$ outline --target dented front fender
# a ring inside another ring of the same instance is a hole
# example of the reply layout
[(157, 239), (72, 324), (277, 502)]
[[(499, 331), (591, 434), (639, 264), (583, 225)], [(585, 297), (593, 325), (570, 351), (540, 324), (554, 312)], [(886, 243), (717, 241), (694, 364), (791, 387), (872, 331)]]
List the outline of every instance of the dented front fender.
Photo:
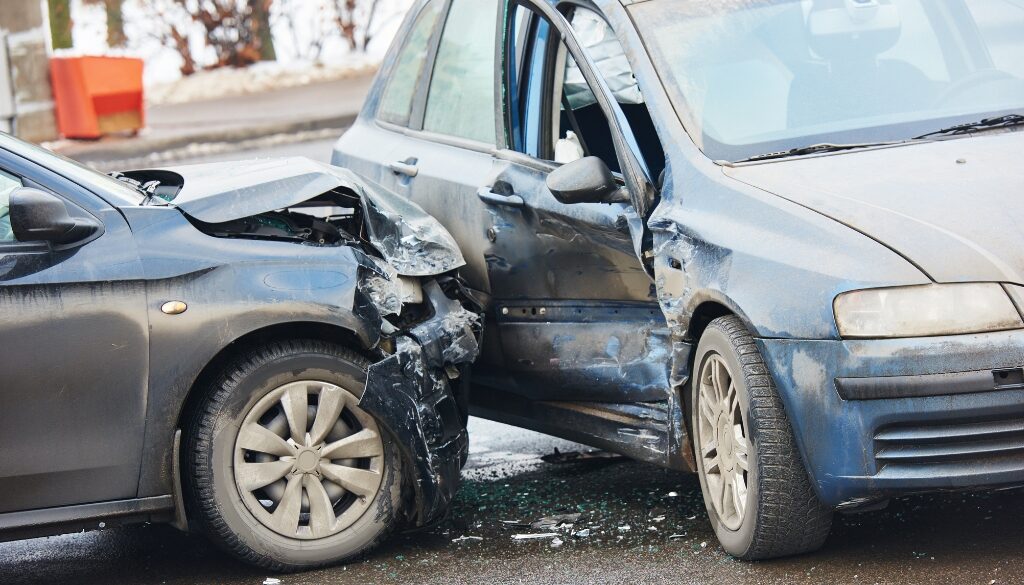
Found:
[(427, 525), (443, 517), (459, 486), (461, 467), (468, 454), (468, 434), (466, 430), (466, 414), (460, 406), (459, 393), (465, 391), (462, 379), (466, 369), (477, 358), (482, 327), (478, 313), (465, 308), (460, 300), (448, 298), (436, 280), (423, 286), (434, 311), (433, 317), (395, 338), (395, 351), (370, 367), (360, 406), (375, 417), (395, 439), (406, 467), (406, 478), (412, 486), (414, 495), (412, 518), (417, 526)]

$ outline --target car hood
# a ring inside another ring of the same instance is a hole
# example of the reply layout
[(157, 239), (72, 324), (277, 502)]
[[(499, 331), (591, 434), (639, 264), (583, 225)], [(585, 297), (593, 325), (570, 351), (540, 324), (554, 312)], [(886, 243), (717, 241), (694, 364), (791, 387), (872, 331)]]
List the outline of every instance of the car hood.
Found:
[(195, 219), (205, 223), (222, 223), (298, 205), (335, 189), (347, 189), (359, 195), (364, 205), (366, 235), (371, 244), (399, 274), (410, 276), (430, 276), (450, 271), (465, 265), (464, 259), (455, 240), (439, 222), (412, 202), (388, 191), (346, 169), (300, 157), (189, 165), (159, 169), (180, 175), (182, 186), (170, 204)]
[(1024, 173), (1019, 165), (1024, 145), (1024, 132), (1004, 132), (957, 139), (744, 166), (722, 168), (726, 175), (826, 215), (884, 244), (905, 257), (936, 282), (999, 281), (1024, 285)]

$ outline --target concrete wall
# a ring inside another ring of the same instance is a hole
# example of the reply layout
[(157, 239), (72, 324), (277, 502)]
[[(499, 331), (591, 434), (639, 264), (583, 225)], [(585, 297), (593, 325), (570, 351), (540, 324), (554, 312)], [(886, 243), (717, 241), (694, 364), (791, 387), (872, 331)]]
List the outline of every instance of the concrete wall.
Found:
[[(18, 136), (31, 141), (51, 140), (57, 137), (57, 132), (52, 93), (50, 85), (47, 42), (48, 34), (45, 13), (45, 0), (0, 0), (0, 38), (6, 45), (6, 60), (0, 61), (0, 118), (7, 114), (13, 114), (13, 130)], [(5, 113), (4, 109), (14, 109)]]

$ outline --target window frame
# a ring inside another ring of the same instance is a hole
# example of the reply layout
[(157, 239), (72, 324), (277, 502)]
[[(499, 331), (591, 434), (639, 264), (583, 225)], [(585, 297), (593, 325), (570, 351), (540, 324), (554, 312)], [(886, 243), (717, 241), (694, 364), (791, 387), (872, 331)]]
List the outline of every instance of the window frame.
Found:
[(419, 4), (414, 16), (409, 19), (409, 25), (399, 32), (405, 34), (406, 39), (395, 48), (391, 61), (383, 77), (384, 81), (381, 85), (378, 99), (374, 107), (373, 117), (379, 124), (400, 128), (413, 128), (417, 120), (421, 129), (426, 100), (423, 92), (428, 85), (423, 84), (424, 77), (430, 76), (443, 28), (452, 0), (441, 0), (440, 11), (427, 42), (427, 53), (415, 84), (410, 105), (410, 112), (408, 122), (404, 124), (388, 120), (382, 117), (381, 107), (394, 79), (394, 73), (404, 52), (408, 48), (411, 41), (409, 36), (424, 15), (427, 7), (431, 4), (433, 0), (427, 0)]
[[(17, 239), (7, 240), (0, 239), (0, 254), (6, 254), (33, 251), (44, 251), (49, 248), (41, 242), (23, 242)], [(31, 184), (26, 182), (26, 178), (19, 174), (9, 171), (4, 164), (0, 164), (0, 172), (16, 179), (21, 183), (21, 188)], [(9, 200), (8, 202), (8, 212), (9, 210)]]
[[(500, 84), (503, 83), (500, 64), (504, 23), (504, 7), (507, 0), (501, 0), (494, 25), (495, 35), (495, 51), (493, 63), (495, 78), (495, 104), (496, 144), (490, 144), (460, 137), (428, 131), (423, 128), (427, 100), (442, 36), (449, 17), (453, 0), (444, 0), (442, 11), (430, 40), (423, 70), (418, 81), (414, 95), (412, 113), (407, 127), (380, 119), (375, 110), (373, 119), (377, 126), (383, 129), (413, 138), (473, 151), (492, 154), (505, 148), (505, 144), (501, 97), (503, 91)], [(389, 79), (397, 62), (395, 58), (384, 75)], [(427, 3), (423, 2), (418, 8), (416, 17), (412, 21), (417, 19)]]
[(65, 246), (55, 247), (50, 242), (24, 242), (16, 240), (11, 242), (0, 242), (0, 255), (21, 254), (43, 254), (77, 248), (87, 245), (105, 234), (107, 228), (101, 217), (104, 210), (113, 209), (101, 196), (81, 186), (69, 179), (33, 161), (0, 146), (0, 166), (6, 173), (21, 178), (24, 187), (34, 188), (51, 194), (59, 198), (76, 212), (83, 213), (93, 217), (100, 226), (100, 230), (86, 240)]

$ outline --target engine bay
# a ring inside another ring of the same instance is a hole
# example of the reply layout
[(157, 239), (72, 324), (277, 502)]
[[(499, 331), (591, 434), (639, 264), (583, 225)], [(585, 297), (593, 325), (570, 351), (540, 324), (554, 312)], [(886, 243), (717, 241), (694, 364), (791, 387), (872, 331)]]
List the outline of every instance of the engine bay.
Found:
[(366, 242), (360, 197), (337, 189), (320, 197), (297, 206), (221, 223), (206, 223), (193, 219), (192, 223), (203, 232), (214, 237), (244, 238), (262, 240), (286, 241), (317, 246), (359, 245)]

